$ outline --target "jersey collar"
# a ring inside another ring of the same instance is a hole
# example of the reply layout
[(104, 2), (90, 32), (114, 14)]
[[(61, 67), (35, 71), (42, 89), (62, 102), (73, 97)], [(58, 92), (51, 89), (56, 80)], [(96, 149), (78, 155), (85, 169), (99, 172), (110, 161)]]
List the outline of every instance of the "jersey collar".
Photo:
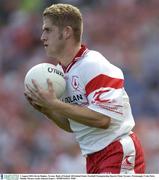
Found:
[(79, 57), (82, 57), (88, 49), (87, 49), (85, 45), (81, 45), (81, 47), (79, 51), (77, 53), (73, 59), (70, 63), (71, 64), (69, 64), (65, 67), (64, 68), (65, 73), (69, 71), (74, 64), (81, 58)]

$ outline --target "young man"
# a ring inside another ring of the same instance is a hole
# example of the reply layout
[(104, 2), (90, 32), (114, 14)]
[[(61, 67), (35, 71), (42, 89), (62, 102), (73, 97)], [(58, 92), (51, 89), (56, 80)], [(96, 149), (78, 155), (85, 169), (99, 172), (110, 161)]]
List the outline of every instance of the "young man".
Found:
[(69, 132), (74, 132), (81, 149), (83, 155), (86, 156), (86, 163), (87, 173), (145, 173), (145, 167), (143, 153), (140, 143), (135, 134), (131, 131), (133, 128), (135, 123), (132, 115), (128, 97), (124, 87), (124, 79), (122, 71), (120, 69), (113, 65), (98, 52), (87, 49), (84, 45), (81, 44), (83, 26), (81, 12), (75, 7), (68, 4), (53, 4), (53, 5), (45, 9), (43, 15), (43, 23), (41, 39), (44, 45), (48, 57), (57, 58), (64, 68), (67, 86), (66, 91), (62, 98), (62, 101), (56, 98), (53, 86), (49, 79), (47, 80), (48, 86), (48, 90), (46, 91), (34, 80), (32, 81), (34, 85), (34, 89), (28, 86), (28, 90), (25, 94), (28, 100), (33, 107), (47, 116), (61, 128)]

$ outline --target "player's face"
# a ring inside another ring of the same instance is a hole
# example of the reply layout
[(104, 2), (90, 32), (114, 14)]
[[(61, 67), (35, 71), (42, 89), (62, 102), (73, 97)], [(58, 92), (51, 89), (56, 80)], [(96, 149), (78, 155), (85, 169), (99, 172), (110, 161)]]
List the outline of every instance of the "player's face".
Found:
[(58, 27), (52, 24), (51, 20), (50, 19), (45, 17), (43, 20), (42, 32), (41, 39), (44, 45), (47, 56), (50, 57), (58, 58), (62, 52), (63, 48), (64, 50), (65, 42), (63, 36), (62, 30), (61, 32)]

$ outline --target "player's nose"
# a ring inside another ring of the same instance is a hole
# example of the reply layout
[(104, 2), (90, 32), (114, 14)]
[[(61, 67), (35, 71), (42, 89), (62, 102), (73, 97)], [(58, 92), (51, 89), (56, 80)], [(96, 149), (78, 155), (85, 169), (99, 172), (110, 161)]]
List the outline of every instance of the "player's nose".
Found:
[(42, 42), (46, 41), (46, 35), (45, 37), (44, 33), (42, 33), (41, 38), (40, 38)]

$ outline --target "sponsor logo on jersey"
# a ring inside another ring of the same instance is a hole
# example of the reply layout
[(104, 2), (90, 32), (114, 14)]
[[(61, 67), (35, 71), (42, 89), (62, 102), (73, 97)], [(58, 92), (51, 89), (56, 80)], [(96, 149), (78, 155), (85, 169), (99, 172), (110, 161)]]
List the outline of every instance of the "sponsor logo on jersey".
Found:
[(77, 102), (83, 100), (84, 99), (82, 95), (83, 94), (78, 94), (74, 95), (66, 97), (63, 99), (61, 100), (67, 103), (76, 103), (77, 105)]

